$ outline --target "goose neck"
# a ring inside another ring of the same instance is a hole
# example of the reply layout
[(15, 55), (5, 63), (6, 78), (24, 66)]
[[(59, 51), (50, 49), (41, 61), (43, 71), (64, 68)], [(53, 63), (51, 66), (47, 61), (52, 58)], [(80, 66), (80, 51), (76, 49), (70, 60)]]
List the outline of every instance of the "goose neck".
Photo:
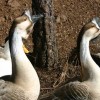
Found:
[(12, 34), (11, 45), (11, 49), (12, 65), (12, 79), (14, 83), (22, 87), (26, 90), (30, 92), (31, 93), (32, 91), (32, 95), (36, 95), (36, 97), (38, 97), (40, 90), (40, 84), (38, 76), (35, 70), (27, 57), (24, 52), (22, 46), (23, 44), (22, 39), (20, 35), (21, 33), (22, 35), (22, 31), (16, 28), (14, 31), (13, 36)]
[(83, 75), (83, 80), (86, 81), (88, 80), (91, 81), (89, 80), (94, 81), (100, 81), (100, 70), (99, 66), (95, 63), (90, 54), (89, 45), (90, 38), (89, 38), (84, 35), (83, 34), (82, 42), (81, 40), (80, 47), (80, 59), (82, 67)]

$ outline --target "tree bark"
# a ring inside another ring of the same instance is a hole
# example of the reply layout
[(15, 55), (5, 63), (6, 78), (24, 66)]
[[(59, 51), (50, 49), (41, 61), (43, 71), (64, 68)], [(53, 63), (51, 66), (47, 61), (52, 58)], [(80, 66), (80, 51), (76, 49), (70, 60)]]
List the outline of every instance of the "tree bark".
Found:
[(56, 34), (55, 28), (55, 24), (54, 9), (53, 0), (33, 0), (33, 6), (32, 6), (34, 14), (40, 14), (38, 13), (44, 14), (44, 16), (43, 20), (39, 21), (36, 25), (35, 29), (34, 30), (33, 38), (34, 46), (34, 62), (36, 65), (42, 67), (40, 66), (46, 67), (46, 66), (50, 69), (57, 65), (58, 61), (58, 51), (56, 42), (56, 38), (55, 34)]

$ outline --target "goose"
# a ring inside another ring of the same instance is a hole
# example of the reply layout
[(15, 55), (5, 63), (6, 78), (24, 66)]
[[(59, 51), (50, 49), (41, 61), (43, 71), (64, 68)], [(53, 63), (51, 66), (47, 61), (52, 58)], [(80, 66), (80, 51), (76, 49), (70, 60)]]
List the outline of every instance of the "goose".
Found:
[(83, 71), (83, 81), (81, 82), (78, 81), (70, 82), (56, 89), (51, 93), (48, 93), (43, 95), (39, 97), (39, 100), (100, 100), (100, 70), (99, 66), (95, 63), (90, 54), (89, 45), (89, 41), (93, 39), (99, 35), (100, 33), (100, 20), (97, 16), (97, 18), (93, 18), (93, 20), (85, 25), (83, 26), (85, 27), (83, 27), (81, 32), (83, 33), (82, 39), (80, 45), (80, 59)]
[(11, 75), (12, 71), (11, 68), (12, 70), (12, 66), (10, 52), (9, 45), (9, 41), (7, 41), (4, 46), (4, 48), (2, 47), (0, 47), (0, 65), (3, 65), (1, 66), (3, 67), (0, 66), (0, 77), (2, 77), (6, 75)]
[(25, 53), (22, 46), (23, 46), (22, 38), (23, 39), (27, 39), (29, 35), (32, 31), (32, 29), (36, 21), (41, 17), (44, 17), (41, 15), (37, 15), (31, 16), (29, 11), (26, 11), (25, 14), (15, 19), (11, 28), (9, 36), (9, 43), (11, 56), (12, 64), (12, 71), (11, 82), (2, 80), (1, 78), (0, 83), (0, 100), (37, 100), (40, 92), (40, 83), (39, 78), (36, 71), (35, 70), (33, 66), (25, 54)]
[[(10, 53), (9, 43), (9, 39), (8, 39), (5, 44), (3, 49), (3, 47), (0, 47), (0, 65), (4, 66), (2, 67), (0, 67), (0, 78), (6, 79), (9, 80), (11, 75), (12, 75), (12, 65)], [(25, 46), (23, 44), (23, 48), (25, 53), (29, 53), (29, 52)], [(27, 15), (27, 11), (25, 14)]]

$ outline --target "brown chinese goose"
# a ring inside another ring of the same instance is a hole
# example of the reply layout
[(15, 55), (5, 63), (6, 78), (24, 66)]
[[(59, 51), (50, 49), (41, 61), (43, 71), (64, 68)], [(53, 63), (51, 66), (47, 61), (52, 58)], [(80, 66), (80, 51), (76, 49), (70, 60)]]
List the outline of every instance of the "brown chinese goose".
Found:
[[(11, 78), (12, 82), (4, 81), (5, 80), (0, 80), (0, 100), (37, 100), (40, 92), (40, 84), (38, 76), (34, 68), (29, 60), (25, 54), (23, 50), (23, 44), (22, 39), (27, 39), (27, 38), (32, 31), (32, 29), (37, 19), (38, 19), (43, 16), (42, 15), (36, 16), (31, 16), (29, 11), (26, 11), (25, 14), (15, 19), (12, 26), (11, 31), (10, 29), (9, 42), (10, 50), (12, 62), (12, 76)], [(1, 64), (0, 66), (3, 67)]]
[(68, 83), (52, 92), (52, 93), (44, 95), (39, 98), (39, 100), (100, 100), (100, 70), (99, 66), (95, 63), (90, 54), (89, 45), (89, 41), (93, 39), (99, 35), (100, 33), (100, 19), (98, 18), (94, 18), (93, 20), (84, 26), (82, 30), (83, 34), (82, 39), (80, 45), (80, 58), (83, 71), (83, 81), (81, 82), (77, 81)]

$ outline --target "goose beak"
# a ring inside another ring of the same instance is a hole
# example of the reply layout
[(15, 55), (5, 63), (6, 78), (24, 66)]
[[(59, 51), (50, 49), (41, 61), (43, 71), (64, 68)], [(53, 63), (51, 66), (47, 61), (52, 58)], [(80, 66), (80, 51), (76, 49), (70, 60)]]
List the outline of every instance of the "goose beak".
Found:
[[(95, 27), (99, 29), (99, 31), (100, 33), (100, 18), (99, 17), (95, 17), (94, 19), (93, 17), (92, 23), (93, 23), (97, 26)], [(91, 41), (94, 43), (96, 43), (100, 41), (100, 35), (97, 35), (96, 38), (95, 38)], [(99, 33), (98, 33), (98, 34), (99, 34)]]
[(33, 15), (31, 18), (34, 24), (40, 19), (43, 18), (43, 15), (41, 14), (37, 15)]
[(99, 17), (95, 17), (94, 19), (93, 17), (92, 23), (94, 23), (99, 30), (100, 28), (100, 18)]

